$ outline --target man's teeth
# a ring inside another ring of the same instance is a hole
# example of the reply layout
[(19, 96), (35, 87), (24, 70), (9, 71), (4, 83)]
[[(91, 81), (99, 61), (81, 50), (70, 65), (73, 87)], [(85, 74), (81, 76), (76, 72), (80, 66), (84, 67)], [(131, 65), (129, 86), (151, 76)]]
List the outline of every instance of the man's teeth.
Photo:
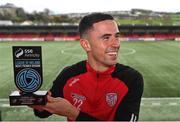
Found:
[(109, 52), (108, 54), (112, 55), (116, 55), (118, 53), (116, 52)]

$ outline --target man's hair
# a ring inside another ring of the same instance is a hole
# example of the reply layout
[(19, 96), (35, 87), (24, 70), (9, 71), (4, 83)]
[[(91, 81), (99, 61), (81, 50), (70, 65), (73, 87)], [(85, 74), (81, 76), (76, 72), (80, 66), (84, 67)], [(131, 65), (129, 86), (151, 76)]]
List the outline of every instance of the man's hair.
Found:
[(86, 16), (84, 16), (81, 20), (79, 24), (79, 31), (80, 37), (84, 37), (83, 36), (88, 30), (92, 28), (93, 24), (101, 21), (108, 20), (114, 20), (114, 19), (111, 15), (102, 13), (93, 13), (91, 14), (90, 14)]

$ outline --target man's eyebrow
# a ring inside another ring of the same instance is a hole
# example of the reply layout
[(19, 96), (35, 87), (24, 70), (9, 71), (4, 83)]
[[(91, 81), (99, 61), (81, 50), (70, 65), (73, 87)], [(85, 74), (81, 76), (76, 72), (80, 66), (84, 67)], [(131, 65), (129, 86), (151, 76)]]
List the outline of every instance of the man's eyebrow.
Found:
[[(109, 36), (112, 36), (112, 34), (107, 34), (109, 33), (105, 34), (103, 34), (103, 35), (99, 37), (102, 38)], [(114, 35), (116, 36), (120, 36), (121, 35), (120, 32), (118, 32)]]
[(111, 34), (103, 34), (101, 37), (101, 38), (113, 35)]

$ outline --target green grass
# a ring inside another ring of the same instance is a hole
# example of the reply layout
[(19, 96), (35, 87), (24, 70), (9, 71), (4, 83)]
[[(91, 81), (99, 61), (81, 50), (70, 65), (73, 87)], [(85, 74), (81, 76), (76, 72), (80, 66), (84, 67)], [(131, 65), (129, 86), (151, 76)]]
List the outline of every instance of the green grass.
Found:
[(147, 25), (145, 24), (154, 25), (166, 25), (179, 24), (179, 18), (175, 17), (177, 18), (173, 17), (168, 19), (166, 18), (150, 18), (146, 17), (148, 18), (136, 19), (117, 19), (117, 22), (121, 25), (133, 25), (131, 24), (138, 25)]
[[(144, 92), (143, 97), (180, 97), (180, 76), (180, 42), (168, 41), (163, 42), (122, 42), (120, 51), (119, 56), (119, 63), (125, 64), (135, 68), (143, 74), (144, 78)], [(7, 99), (12, 90), (16, 90), (13, 79), (12, 47), (16, 45), (26, 45), (30, 46), (31, 45), (42, 46), (43, 54), (42, 53), (43, 61), (43, 76), (44, 80), (41, 89), (44, 90), (48, 90), (51, 86), (53, 81), (57, 75), (64, 67), (85, 59), (86, 59), (86, 55), (80, 46), (78, 42), (0, 42), (0, 90), (1, 88), (0, 96), (1, 100), (3, 98)], [(162, 100), (161, 106), (149, 106), (152, 102), (149, 103), (143, 100), (146, 105), (142, 105), (140, 115), (140, 120), (180, 120), (178, 113), (180, 113), (180, 103), (176, 106), (169, 106), (163, 103), (164, 101)], [(18, 107), (17, 108), (1, 107), (2, 102), (0, 101), (1, 112), (3, 120), (43, 120), (45, 119), (39, 119), (33, 116), (31, 109)], [(52, 117), (45, 120), (65, 120), (64, 118), (57, 116)]]
[(172, 99), (168, 98), (163, 99), (159, 99), (155, 98), (157, 99), (143, 99), (142, 102), (140, 114), (140, 120), (145, 121), (175, 121), (179, 121), (180, 119), (179, 115), (180, 111), (180, 101), (179, 97), (177, 100), (176, 98)]
[(118, 62), (129, 65), (135, 68), (141, 72), (143, 74), (145, 83), (144, 97), (179, 97), (180, 95), (180, 81), (180, 76), (179, 78), (180, 72), (180, 43), (178, 42), (169, 41), (167, 42), (128, 42), (122, 43), (122, 50), (126, 48), (132, 49), (136, 50), (136, 53), (132, 55), (126, 55), (124, 56), (120, 54), (120, 61)]

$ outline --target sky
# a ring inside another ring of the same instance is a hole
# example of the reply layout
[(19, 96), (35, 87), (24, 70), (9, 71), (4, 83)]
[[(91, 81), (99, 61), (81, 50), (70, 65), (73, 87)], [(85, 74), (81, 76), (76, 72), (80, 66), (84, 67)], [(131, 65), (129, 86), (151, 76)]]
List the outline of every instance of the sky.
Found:
[(0, 0), (0, 5), (4, 5), (7, 3), (12, 3), (16, 6), (18, 7), (22, 7), (26, 12), (38, 11), (42, 11), (46, 8), (50, 9), (53, 13), (75, 13), (94, 12), (113, 11), (121, 11), (130, 10), (134, 8), (143, 9), (145, 9), (162, 12), (180, 12), (180, 0)]

